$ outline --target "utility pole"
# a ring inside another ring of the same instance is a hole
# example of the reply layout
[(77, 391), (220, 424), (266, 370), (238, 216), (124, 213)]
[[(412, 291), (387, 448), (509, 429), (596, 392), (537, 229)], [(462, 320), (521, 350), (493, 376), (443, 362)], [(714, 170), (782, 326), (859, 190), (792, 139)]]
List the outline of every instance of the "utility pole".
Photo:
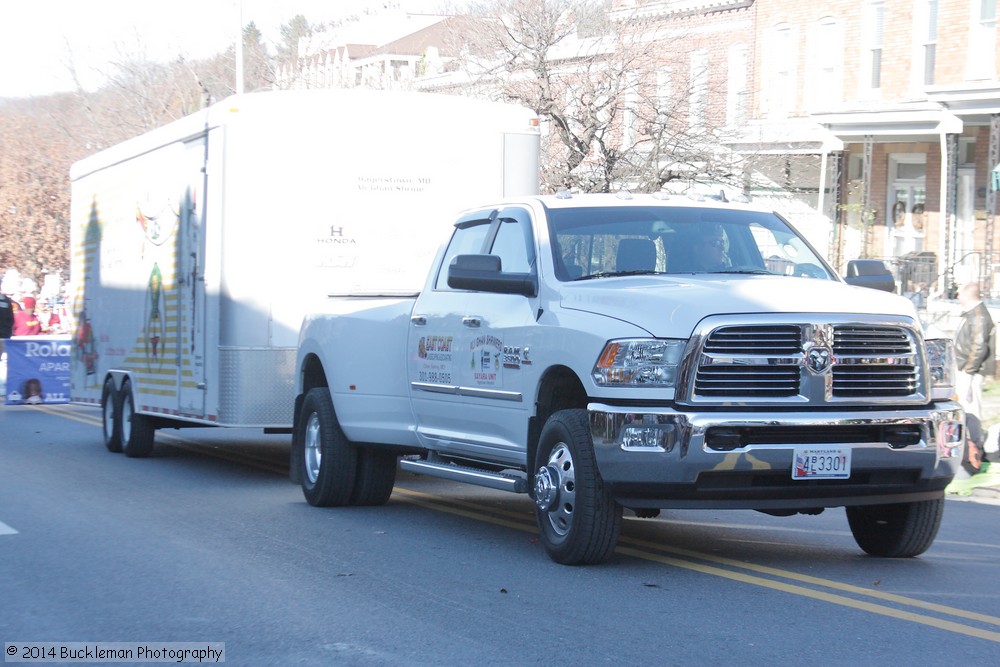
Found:
[(238, 22), (235, 46), (235, 67), (236, 83), (235, 90), (236, 94), (242, 94), (244, 91), (243, 35), (243, 0), (237, 0), (238, 10)]

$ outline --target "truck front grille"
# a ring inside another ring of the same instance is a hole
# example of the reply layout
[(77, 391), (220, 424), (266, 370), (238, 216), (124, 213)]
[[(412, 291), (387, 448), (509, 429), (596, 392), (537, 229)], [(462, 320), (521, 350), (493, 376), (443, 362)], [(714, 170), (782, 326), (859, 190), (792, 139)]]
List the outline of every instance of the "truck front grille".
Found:
[(694, 374), (692, 398), (700, 402), (741, 400), (774, 401), (780, 403), (841, 403), (854, 399), (922, 399), (916, 334), (905, 327), (879, 324), (802, 323), (798, 324), (720, 326), (711, 330), (703, 340)]

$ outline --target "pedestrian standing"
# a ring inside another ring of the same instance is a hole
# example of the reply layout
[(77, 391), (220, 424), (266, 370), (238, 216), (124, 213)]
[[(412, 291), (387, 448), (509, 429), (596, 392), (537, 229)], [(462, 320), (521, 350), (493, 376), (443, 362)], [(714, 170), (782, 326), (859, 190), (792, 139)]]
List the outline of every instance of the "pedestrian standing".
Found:
[(5, 355), (5, 341), (11, 337), (13, 329), (14, 319), (14, 308), (12, 299), (6, 294), (0, 292), (0, 359)]
[(994, 323), (986, 306), (982, 301), (978, 283), (968, 283), (961, 286), (958, 293), (958, 298), (962, 308), (961, 320), (955, 334), (955, 351), (958, 373), (956, 384), (959, 400), (966, 412), (966, 424), (971, 438), (967, 458), (969, 465), (975, 470), (979, 469), (982, 461), (984, 440), (981, 426), (983, 382), (986, 376), (994, 376), (996, 369), (994, 331)]
[(961, 321), (955, 334), (955, 351), (959, 374), (957, 381), (959, 399), (966, 411), (982, 418), (982, 392), (984, 376), (993, 376), (996, 370), (994, 336), (994, 323), (986, 305), (982, 302), (978, 283), (968, 283), (961, 287), (958, 295), (962, 310)]
[(14, 316), (13, 336), (21, 336), (38, 335), (42, 334), (42, 328), (40, 320), (35, 312), (36, 301), (35, 297), (27, 296), (22, 299), (21, 305), (22, 307)]

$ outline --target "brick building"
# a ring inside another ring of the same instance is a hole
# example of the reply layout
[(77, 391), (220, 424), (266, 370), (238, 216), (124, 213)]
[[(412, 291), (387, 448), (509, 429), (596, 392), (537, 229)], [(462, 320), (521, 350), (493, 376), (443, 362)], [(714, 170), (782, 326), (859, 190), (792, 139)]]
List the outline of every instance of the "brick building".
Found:
[(894, 262), (905, 290), (944, 288), (953, 283), (978, 279), (993, 291), (997, 248), (994, 230), (995, 195), (991, 185), (992, 170), (1000, 160), (1000, 84), (997, 80), (996, 0), (830, 0), (808, 3), (756, 0), (755, 109), (748, 126), (758, 137), (779, 135), (783, 127), (797, 126), (799, 155), (819, 155), (824, 166), (815, 206), (833, 221), (831, 255), (835, 262), (854, 256), (886, 257)]
[[(672, 99), (673, 136), (708, 125), (694, 149), (707, 156), (725, 153), (734, 172), (743, 173), (743, 189), (758, 199), (769, 199), (840, 267), (854, 256), (881, 257), (891, 261), (905, 291), (944, 289), (955, 283), (978, 278), (989, 291), (1000, 292), (993, 279), (1000, 258), (994, 224), (996, 194), (991, 186), (994, 168), (1000, 163), (1000, 82), (997, 77), (996, 0), (632, 0), (611, 0), (608, 18), (617, 31), (626, 23), (651, 46), (651, 58), (615, 75), (634, 82), (635, 93), (624, 93), (617, 142), (648, 142), (652, 125), (642, 110), (642, 100)], [(411, 86), (428, 90), (459, 91), (470, 84), (461, 72), (441, 65), (459, 53), (448, 50), (440, 16), (429, 23), (411, 18), (389, 38), (358, 36), (306, 47), (301, 56), (313, 85)], [(566, 72), (572, 72), (572, 55), (603, 39), (591, 33), (552, 51)], [(674, 168), (666, 153), (655, 162), (664, 172)]]

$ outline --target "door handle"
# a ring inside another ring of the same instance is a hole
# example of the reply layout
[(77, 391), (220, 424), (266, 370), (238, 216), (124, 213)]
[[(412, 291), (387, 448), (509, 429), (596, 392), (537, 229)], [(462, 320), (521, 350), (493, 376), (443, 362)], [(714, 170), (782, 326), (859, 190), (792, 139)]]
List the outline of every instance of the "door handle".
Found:
[(427, 324), (427, 320), (425, 316), (419, 315), (412, 315), (410, 319), (412, 324), (416, 326), (424, 326)]
[(462, 319), (463, 325), (469, 328), (479, 328), (482, 323), (481, 318), (477, 316), (467, 316)]

